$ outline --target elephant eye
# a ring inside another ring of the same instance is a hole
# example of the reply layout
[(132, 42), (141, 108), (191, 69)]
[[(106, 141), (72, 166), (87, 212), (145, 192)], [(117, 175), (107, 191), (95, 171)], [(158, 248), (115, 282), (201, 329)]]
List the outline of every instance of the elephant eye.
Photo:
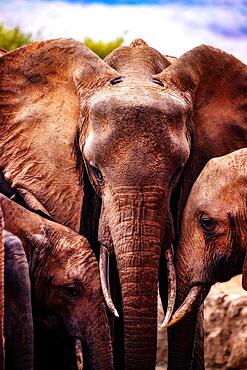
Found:
[(179, 177), (180, 174), (183, 169), (183, 165), (179, 165), (181, 166), (178, 166), (171, 178), (169, 184), (169, 188), (172, 188), (173, 189), (176, 185), (178, 181)]
[(163, 82), (155, 78), (151, 77), (150, 80), (150, 82), (157, 84), (163, 87), (164, 87), (164, 86)]
[(82, 296), (82, 291), (81, 287), (77, 284), (73, 283), (65, 285), (62, 288), (63, 294), (67, 297), (65, 298), (73, 299), (78, 298)]
[(119, 77), (117, 77), (110, 81), (111, 85), (113, 85), (123, 82), (123, 77), (121, 76)]
[(103, 175), (102, 174), (98, 168), (90, 162), (90, 166), (95, 177), (96, 177), (97, 181), (100, 184), (98, 185), (103, 185), (104, 181)]
[(199, 222), (201, 227), (205, 233), (211, 234), (214, 233), (215, 230), (217, 225), (217, 221), (216, 220), (209, 217), (205, 215), (202, 215), (200, 218)]

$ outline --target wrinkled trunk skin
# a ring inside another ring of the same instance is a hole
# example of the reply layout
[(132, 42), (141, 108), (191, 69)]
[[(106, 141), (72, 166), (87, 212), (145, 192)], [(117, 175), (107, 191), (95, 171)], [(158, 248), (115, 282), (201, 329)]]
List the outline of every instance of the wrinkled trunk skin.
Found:
[[(198, 310), (192, 310), (194, 311), (181, 321), (170, 328), (168, 328), (168, 351), (169, 355), (168, 362), (168, 370), (191, 370), (189, 369), (198, 370), (204, 370), (203, 362), (200, 368), (198, 367), (195, 368), (193, 365), (193, 356), (194, 346), (201, 348), (201, 344), (199, 341), (197, 346), (195, 340), (195, 335), (197, 326), (197, 322)], [(201, 356), (197, 356), (197, 358), (201, 358)], [(197, 339), (200, 341), (200, 337)], [(197, 329), (201, 330), (200, 328)]]
[(102, 305), (101, 305), (93, 311), (91, 316), (88, 321), (88, 325), (86, 331), (86, 335), (87, 349), (89, 353), (90, 365), (90, 369), (97, 370), (107, 370), (105, 369), (113, 370), (113, 352), (111, 340), (110, 330), (107, 317), (105, 305), (102, 301)]
[[(15, 236), (11, 241), (8, 236), (5, 243), (5, 327), (5, 336), (6, 340), (5, 344), (6, 350), (6, 370), (33, 370), (33, 324), (31, 300), (31, 288), (29, 276), (29, 269), (27, 259), (22, 245)], [(11, 235), (9, 232), (7, 236)]]
[(163, 239), (165, 216), (165, 193), (159, 188), (151, 188), (143, 192), (120, 190), (115, 191), (112, 197), (111, 202), (109, 221), (117, 262), (121, 288), (123, 307), (124, 322), (125, 358), (125, 370), (137, 369), (155, 370), (156, 354), (157, 318), (157, 297), (158, 275), (161, 247)]
[[(204, 370), (204, 352), (203, 329), (203, 306), (200, 310), (200, 303), (183, 319), (173, 326), (168, 328), (168, 370)], [(189, 284), (191, 280), (190, 275), (193, 268), (191, 265), (191, 260), (197, 260), (193, 258), (180, 248), (175, 260), (177, 284), (177, 296), (175, 308), (176, 310), (183, 302), (190, 290)]]

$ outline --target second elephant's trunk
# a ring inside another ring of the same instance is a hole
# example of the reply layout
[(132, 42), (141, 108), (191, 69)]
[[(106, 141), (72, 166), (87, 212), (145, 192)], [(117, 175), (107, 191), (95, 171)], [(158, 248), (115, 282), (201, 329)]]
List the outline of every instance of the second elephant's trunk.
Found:
[[(187, 303), (185, 306), (185, 312), (187, 309), (189, 313), (180, 321), (168, 328), (168, 370), (205, 370), (203, 359), (204, 357), (203, 319), (203, 307), (200, 308), (201, 298), (201, 293), (205, 291), (205, 287), (194, 287), (191, 289), (191, 278), (194, 272), (201, 268), (201, 264), (194, 258), (193, 250), (188, 254), (183, 248), (182, 242), (178, 247), (176, 257), (177, 298), (176, 299), (176, 309), (182, 305), (187, 295), (192, 302), (189, 302), (190, 309), (189, 311)], [(179, 310), (176, 314), (181, 315)], [(191, 294), (192, 295), (188, 295), (191, 290)]]
[(103, 301), (101, 305), (100, 303), (89, 316), (87, 320), (86, 339), (88, 353), (89, 355), (91, 368), (97, 370), (107, 370), (105, 369), (113, 370), (113, 352), (107, 316), (106, 309)]
[(162, 243), (164, 235), (165, 213), (165, 194), (162, 188), (155, 187), (141, 191), (119, 190), (112, 195), (111, 207), (109, 215), (109, 223), (118, 267), (121, 289), (123, 306), (124, 324), (125, 358), (125, 369), (129, 370), (134, 369), (143, 369), (151, 370), (155, 368), (156, 356), (157, 310), (157, 294), (159, 263)]

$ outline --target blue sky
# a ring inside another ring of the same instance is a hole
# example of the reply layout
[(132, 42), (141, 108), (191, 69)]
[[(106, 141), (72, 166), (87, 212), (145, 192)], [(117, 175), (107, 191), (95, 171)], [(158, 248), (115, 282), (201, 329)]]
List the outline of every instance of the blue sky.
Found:
[(190, 49), (203, 43), (214, 46), (233, 54), (240, 59), (247, 62), (247, 0), (176, 0), (162, 0), (158, 1), (152, 0), (86, 0), (82, 1), (76, 0), (0, 0), (0, 21), (11, 27), (19, 26), (26, 32), (31, 32), (35, 39), (44, 39), (60, 37), (72, 37), (78, 40), (82, 40), (89, 36), (96, 40), (102, 39), (107, 41), (123, 35), (126, 45), (136, 38), (142, 38), (149, 44), (165, 54), (178, 56)]

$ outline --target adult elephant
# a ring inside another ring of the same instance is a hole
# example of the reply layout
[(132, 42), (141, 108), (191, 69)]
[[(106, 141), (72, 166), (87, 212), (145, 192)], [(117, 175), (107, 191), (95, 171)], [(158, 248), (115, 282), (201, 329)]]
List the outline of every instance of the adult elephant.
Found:
[[(28, 268), (30, 265), (30, 277), (32, 285), (32, 304), (34, 321), (44, 322), (48, 327), (56, 330), (60, 337), (68, 335), (74, 346), (74, 356), (77, 355), (78, 369), (82, 369), (83, 351), (85, 358), (84, 369), (113, 370), (112, 346), (110, 332), (103, 295), (101, 289), (97, 261), (86, 239), (68, 228), (40, 217), (0, 194), (0, 204), (4, 217), (6, 229), (19, 237), (22, 241), (23, 247), (14, 241), (8, 240), (6, 267), (7, 278), (6, 283), (6, 333), (9, 338), (6, 357), (7, 369), (32, 369), (33, 350), (32, 341), (32, 320), (31, 297)], [(54, 364), (50, 358), (35, 358), (35, 369), (52, 369), (59, 364), (60, 369), (76, 368), (76, 356), (72, 359), (72, 363), (62, 363), (68, 359), (57, 358)], [(26, 299), (29, 303), (29, 312), (27, 307)], [(24, 268), (26, 272), (25, 277), (23, 272)]]
[[(232, 56), (220, 50), (206, 46), (200, 46), (183, 55), (168, 69), (155, 77), (163, 82), (167, 88), (181, 93), (191, 106), (190, 113), (187, 113), (187, 119), (191, 123), (189, 136), (192, 142), (190, 157), (185, 167), (179, 186), (177, 220), (177, 236), (179, 231), (179, 226), (186, 200), (193, 184), (202, 169), (210, 158), (223, 155), (246, 146), (247, 134), (246, 112), (247, 108), (247, 66)], [(203, 335), (201, 309), (197, 307), (182, 321), (168, 330), (169, 352), (169, 369), (204, 369), (203, 354)], [(182, 271), (180, 271), (178, 262), (183, 257), (177, 256), (176, 262), (178, 287), (183, 287), (177, 290), (177, 307), (181, 304), (187, 295), (189, 287)]]
[[(108, 306), (116, 313), (109, 295), (108, 279), (105, 272), (110, 253), (115, 253), (120, 281), (124, 321), (125, 369), (155, 369), (157, 297), (157, 287), (159, 279), (163, 303), (166, 299), (165, 253), (171, 263), (170, 247), (174, 239), (174, 219), (179, 226), (180, 214), (190, 188), (204, 164), (210, 157), (242, 147), (246, 144), (245, 102), (246, 92), (246, 66), (231, 56), (216, 49), (204, 46), (194, 49), (172, 63), (155, 50), (138, 40), (129, 47), (123, 47), (114, 52), (103, 62), (81, 44), (72, 40), (54, 40), (29, 45), (3, 56), (0, 61), (0, 69), (4, 71), (0, 89), (2, 98), (1, 114), (0, 165), (7, 180), (20, 193), (31, 208), (40, 210), (56, 220), (78, 230), (82, 216), (83, 233), (86, 229), (85, 224), (91, 203), (87, 201), (88, 186), (83, 187), (82, 174), (86, 166), (89, 179), (95, 190), (103, 199), (99, 224), (99, 238), (101, 245), (101, 270), (102, 284)], [(195, 331), (196, 313), (190, 327), (184, 326), (169, 334), (171, 346), (168, 368), (177, 370), (190, 367), (194, 345), (194, 335), (190, 335), (184, 344), (184, 337), (188, 335), (188, 330)], [(172, 309), (172, 298), (169, 305)]]

